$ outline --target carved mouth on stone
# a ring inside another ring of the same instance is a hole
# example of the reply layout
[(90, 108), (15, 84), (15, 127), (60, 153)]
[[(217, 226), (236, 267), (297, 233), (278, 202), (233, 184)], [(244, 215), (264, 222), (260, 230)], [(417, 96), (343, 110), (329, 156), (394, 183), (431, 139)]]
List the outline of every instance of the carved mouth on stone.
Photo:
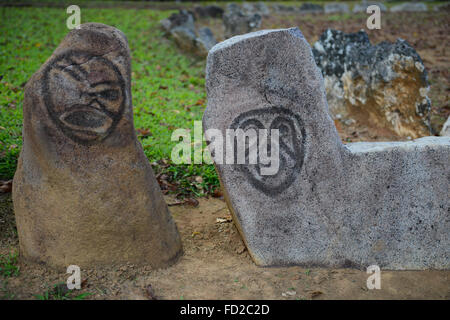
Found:
[(93, 133), (100, 134), (106, 133), (111, 126), (113, 121), (114, 120), (102, 111), (96, 108), (88, 106), (75, 106), (70, 110), (63, 113), (60, 117), (61, 122), (68, 127), (73, 130), (78, 131), (89, 131)]

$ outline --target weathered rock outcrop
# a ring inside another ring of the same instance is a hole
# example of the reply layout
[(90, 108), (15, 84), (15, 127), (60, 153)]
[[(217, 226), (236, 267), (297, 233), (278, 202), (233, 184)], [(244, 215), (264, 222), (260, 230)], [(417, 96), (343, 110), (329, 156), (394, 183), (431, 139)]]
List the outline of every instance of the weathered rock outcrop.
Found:
[(125, 35), (115, 28), (101, 24), (89, 23), (71, 31), (41, 68), (31, 77), (25, 88), (23, 128), (23, 144), (13, 185), (13, 200), (20, 245), (20, 255), (27, 260), (62, 268), (73, 264), (82, 267), (90, 267), (128, 263), (156, 267), (164, 267), (173, 263), (182, 251), (180, 238), (149, 163), (135, 134), (132, 109), (130, 53)]
[(329, 29), (322, 34), (319, 40), (314, 45), (313, 51), (317, 65), (322, 71), (331, 113), (335, 116), (346, 118), (352, 118), (367, 125), (387, 128), (398, 136), (416, 138), (430, 134), (429, 114), (431, 106), (427, 93), (429, 89), (426, 70), (420, 57), (417, 53), (406, 41), (399, 39), (394, 44), (385, 42), (372, 46), (365, 31), (347, 34), (337, 30)]
[(321, 5), (308, 3), (303, 3), (300, 7), (299, 9), (300, 13), (322, 13), (324, 12), (324, 8)]
[(209, 28), (205, 27), (202, 28), (197, 31), (193, 14), (191, 12), (181, 9), (179, 13), (172, 14), (169, 18), (161, 20), (160, 23), (168, 35), (169, 33), (178, 46), (183, 50), (202, 57), (206, 57), (210, 49), (217, 43), (212, 32)]

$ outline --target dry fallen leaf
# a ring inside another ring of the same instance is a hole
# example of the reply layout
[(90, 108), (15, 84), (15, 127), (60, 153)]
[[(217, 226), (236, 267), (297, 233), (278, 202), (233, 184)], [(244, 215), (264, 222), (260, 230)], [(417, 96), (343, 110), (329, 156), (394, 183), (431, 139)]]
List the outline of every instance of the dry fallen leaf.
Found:
[(140, 128), (136, 130), (138, 132), (138, 136), (147, 137), (152, 135), (152, 134), (149, 129), (146, 129)]
[(199, 106), (204, 104), (205, 102), (205, 100), (204, 99), (200, 99), (196, 101), (195, 106)]
[(311, 298), (314, 298), (324, 293), (320, 291), (313, 291), (311, 294)]
[(4, 193), (8, 193), (12, 191), (12, 180), (8, 180), (6, 181), (0, 181), (0, 192)]
[(230, 217), (221, 217), (223, 218), (218, 218), (216, 219), (216, 223), (225, 223), (232, 222), (232, 218)]
[(216, 189), (212, 194), (213, 197), (218, 198), (223, 196), (223, 194), (221, 190), (220, 189)]

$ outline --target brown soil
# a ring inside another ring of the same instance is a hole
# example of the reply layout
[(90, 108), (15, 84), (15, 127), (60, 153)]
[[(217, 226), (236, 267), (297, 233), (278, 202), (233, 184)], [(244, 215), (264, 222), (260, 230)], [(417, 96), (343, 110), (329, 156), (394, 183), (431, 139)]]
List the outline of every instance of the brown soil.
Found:
[[(224, 201), (218, 198), (201, 198), (197, 207), (183, 205), (170, 207), (181, 234), (184, 247), (184, 254), (176, 264), (164, 270), (149, 270), (145, 267), (125, 266), (116, 266), (106, 269), (88, 270), (82, 269), (81, 273), (83, 288), (78, 294), (86, 291), (93, 294), (85, 299), (148, 299), (152, 295), (159, 299), (450, 299), (450, 271), (381, 271), (381, 290), (368, 290), (365, 284), (369, 275), (364, 271), (349, 269), (333, 269), (290, 267), (257, 267), (249, 256), (232, 222), (231, 217)], [(0, 278), (0, 298), (35, 299), (36, 294), (42, 294), (55, 284), (64, 283), (68, 276), (65, 272), (48, 269), (43, 266), (26, 264), (20, 261), (20, 276), (4, 279)], [(0, 255), (18, 249), (17, 238), (7, 238), (0, 236)], [(11, 221), (12, 210), (1, 210), (1, 221)], [(170, 204), (179, 202), (172, 196), (166, 196), (166, 201)], [(9, 201), (9, 195), (2, 195), (2, 204)], [(148, 293), (148, 286), (152, 286), (152, 294)]]

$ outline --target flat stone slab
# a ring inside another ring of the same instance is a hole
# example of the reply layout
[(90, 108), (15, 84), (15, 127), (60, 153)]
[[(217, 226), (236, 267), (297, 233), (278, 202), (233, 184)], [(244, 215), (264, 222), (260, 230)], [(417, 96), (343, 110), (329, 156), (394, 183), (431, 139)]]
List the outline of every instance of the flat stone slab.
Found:
[(280, 128), (279, 148), (280, 160), (279, 171), (274, 175), (261, 175), (262, 164), (239, 164), (215, 163), (230, 210), (252, 257), (257, 264), (262, 266), (291, 265), (365, 268), (374, 264), (383, 269), (448, 269), (450, 265), (450, 204), (449, 200), (450, 180), (450, 137), (429, 137), (407, 142), (387, 142), (342, 144), (328, 110), (322, 76), (314, 61), (310, 47), (298, 28), (274, 30), (265, 30), (231, 38), (213, 47), (208, 56), (206, 74), (208, 104), (203, 117), (204, 130), (217, 129), (225, 136), (226, 130), (232, 128), (247, 129), (251, 123), (260, 128)]

